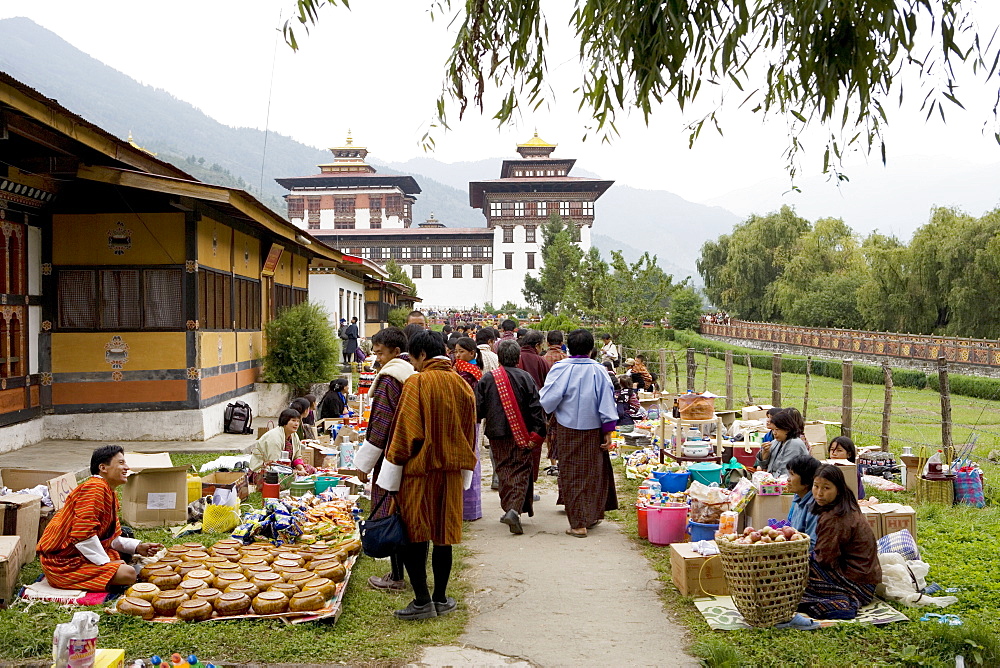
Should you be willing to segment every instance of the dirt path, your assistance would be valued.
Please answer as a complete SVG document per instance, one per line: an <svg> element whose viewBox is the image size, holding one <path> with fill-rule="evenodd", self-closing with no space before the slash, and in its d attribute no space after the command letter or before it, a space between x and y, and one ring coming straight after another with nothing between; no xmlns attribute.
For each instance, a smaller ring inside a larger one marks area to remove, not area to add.
<svg viewBox="0 0 1000 668"><path fill-rule="evenodd" d="M563 533L568 526L564 512L556 504L556 478L543 475L536 489L542 499L535 504L535 517L522 519L525 534L516 537L498 520L502 514L497 493L489 489L490 476L488 455L483 459L483 519L472 523L464 542L473 552L469 574L474 590L465 602L473 612L466 631L459 640L465 647L429 648L417 665L427 666L490 665L580 666L639 665L698 666L698 662L683 651L684 629L666 616L658 595L659 584L655 572L613 523L606 522L591 531L587 539L572 538Z"/></svg>

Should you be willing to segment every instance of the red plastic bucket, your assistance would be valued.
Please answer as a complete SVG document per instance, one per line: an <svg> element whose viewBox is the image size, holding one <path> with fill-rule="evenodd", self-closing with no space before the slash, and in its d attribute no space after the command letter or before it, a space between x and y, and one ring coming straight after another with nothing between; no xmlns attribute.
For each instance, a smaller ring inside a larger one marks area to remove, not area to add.
<svg viewBox="0 0 1000 668"><path fill-rule="evenodd" d="M674 543L685 542L687 537L688 505L683 503L671 503L666 506L652 506L647 509L647 516L648 538L652 544L664 546Z"/></svg>
<svg viewBox="0 0 1000 668"><path fill-rule="evenodd" d="M640 538L648 538L648 528L647 517L648 519L647 507L636 503L637 514L638 534Z"/></svg>

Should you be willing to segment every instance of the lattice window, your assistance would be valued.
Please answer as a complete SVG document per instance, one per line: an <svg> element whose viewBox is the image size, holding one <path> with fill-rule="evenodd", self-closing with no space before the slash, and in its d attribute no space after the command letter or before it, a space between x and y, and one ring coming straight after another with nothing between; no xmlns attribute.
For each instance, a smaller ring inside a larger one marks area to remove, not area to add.
<svg viewBox="0 0 1000 668"><path fill-rule="evenodd" d="M483 247L479 246L472 246L472 257L479 258L483 257Z"/></svg>
<svg viewBox="0 0 1000 668"><path fill-rule="evenodd" d="M101 272L101 300L102 304L100 325L101 329L139 329L141 321L141 307L139 298L140 288L140 276L138 270L110 270Z"/></svg>
<svg viewBox="0 0 1000 668"><path fill-rule="evenodd" d="M490 217L499 217L501 214L501 202L490 202L489 209L490 207Z"/></svg>
<svg viewBox="0 0 1000 668"><path fill-rule="evenodd" d="M387 195L385 203L385 215L402 217L404 213L404 206L403 197L400 195Z"/></svg>
<svg viewBox="0 0 1000 668"><path fill-rule="evenodd" d="M286 199L288 215L289 219L300 219L304 217L304 199L301 197L294 197L290 196Z"/></svg>
<svg viewBox="0 0 1000 668"><path fill-rule="evenodd" d="M512 227L503 227L503 243L513 243L514 239L514 231Z"/></svg>
<svg viewBox="0 0 1000 668"><path fill-rule="evenodd" d="M432 265L432 278L442 278L442 265Z"/></svg>
<svg viewBox="0 0 1000 668"><path fill-rule="evenodd" d="M546 217L548 214L548 203L544 201L539 201L541 202L537 202L537 217Z"/></svg>
<svg viewBox="0 0 1000 668"><path fill-rule="evenodd" d="M391 258L396 259L403 259L403 248L399 247L391 247L389 250Z"/></svg>
<svg viewBox="0 0 1000 668"><path fill-rule="evenodd" d="M525 238L526 243L536 243L536 228L533 226L525 226L526 240Z"/></svg>
<svg viewBox="0 0 1000 668"><path fill-rule="evenodd" d="M501 216L506 217L510 217L514 215L514 202L506 201L501 203Z"/></svg>
<svg viewBox="0 0 1000 668"><path fill-rule="evenodd" d="M527 255L527 269L535 269L535 253L529 252Z"/></svg>
<svg viewBox="0 0 1000 668"><path fill-rule="evenodd" d="M411 269L411 278L418 279L422 278L422 265L413 265Z"/></svg>
<svg viewBox="0 0 1000 668"><path fill-rule="evenodd" d="M463 278L463 265L453 265L453 278Z"/></svg>
<svg viewBox="0 0 1000 668"><path fill-rule="evenodd" d="M569 216L571 208L570 202L566 201L560 201L559 204L559 215L564 218Z"/></svg>
<svg viewBox="0 0 1000 668"><path fill-rule="evenodd" d="M337 196L334 200L334 209L336 217L353 217L355 213L355 197Z"/></svg>
<svg viewBox="0 0 1000 668"><path fill-rule="evenodd" d="M179 269L110 269L106 270L59 270L57 278L58 326L62 329L92 329L97 330L184 329L183 304L183 271Z"/></svg>
<svg viewBox="0 0 1000 668"><path fill-rule="evenodd" d="M525 203L522 201L518 201L513 203L513 215L516 217L525 217Z"/></svg>
<svg viewBox="0 0 1000 668"><path fill-rule="evenodd" d="M382 198L379 196L369 196L369 211L372 213L373 217L377 211L381 215L382 205Z"/></svg>
<svg viewBox="0 0 1000 668"><path fill-rule="evenodd" d="M181 305L183 304L183 276L180 271L169 269L151 269L142 271L143 289L143 322L145 327L161 329L179 329L185 326Z"/></svg>
<svg viewBox="0 0 1000 668"><path fill-rule="evenodd" d="M504 252L505 269L513 269L513 252Z"/></svg>
<svg viewBox="0 0 1000 668"><path fill-rule="evenodd" d="M483 278L483 269L482 265L476 264L478 265L473 265L473 278Z"/></svg>
<svg viewBox="0 0 1000 668"><path fill-rule="evenodd" d="M583 202L579 201L571 201L570 204L570 213L571 217L577 218L581 216L583 207Z"/></svg>
<svg viewBox="0 0 1000 668"><path fill-rule="evenodd" d="M587 201L582 203L582 214L585 216L594 216L594 201Z"/></svg>

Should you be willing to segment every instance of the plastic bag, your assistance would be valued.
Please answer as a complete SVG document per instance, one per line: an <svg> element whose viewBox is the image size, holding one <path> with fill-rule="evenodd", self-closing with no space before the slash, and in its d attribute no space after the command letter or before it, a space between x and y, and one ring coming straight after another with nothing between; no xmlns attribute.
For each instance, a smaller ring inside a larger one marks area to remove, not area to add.
<svg viewBox="0 0 1000 668"><path fill-rule="evenodd" d="M55 629L53 639L53 660L55 668L91 668L95 662L99 615L93 612L75 612L72 619L69 623L58 624Z"/></svg>
<svg viewBox="0 0 1000 668"><path fill-rule="evenodd" d="M691 500L690 519L695 522L709 524L719 524L721 513L730 509L730 493L723 488L707 486L695 480L687 490Z"/></svg>
<svg viewBox="0 0 1000 668"><path fill-rule="evenodd" d="M694 394L683 394L678 397L678 404L680 413L682 419L693 420L707 420L715 417L715 410L714 397L710 397Z"/></svg>
<svg viewBox="0 0 1000 668"><path fill-rule="evenodd" d="M204 533L228 533L232 531L240 524L240 517L237 506L229 505L221 505L213 503L209 503L205 506L202 520Z"/></svg>
<svg viewBox="0 0 1000 668"><path fill-rule="evenodd" d="M881 553L878 555L882 571L882 581L875 591L877 595L887 600L897 601L912 607L931 606L945 607L958 601L957 597L951 596L932 597L922 593L926 585L926 576L929 571L929 564L923 561L905 560L902 555L895 553Z"/></svg>

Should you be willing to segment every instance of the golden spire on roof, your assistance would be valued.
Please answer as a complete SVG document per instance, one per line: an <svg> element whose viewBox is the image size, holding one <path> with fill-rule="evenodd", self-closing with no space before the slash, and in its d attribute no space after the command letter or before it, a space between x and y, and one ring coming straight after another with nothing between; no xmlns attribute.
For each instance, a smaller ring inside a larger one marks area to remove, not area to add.
<svg viewBox="0 0 1000 668"><path fill-rule="evenodd" d="M134 141L133 136L130 129L126 142L134 148L142 151L152 156L156 157L158 154L148 150L140 146Z"/></svg>
<svg viewBox="0 0 1000 668"><path fill-rule="evenodd" d="M353 142L351 130L349 127L347 134L346 142L346 146L353 146Z"/></svg>
<svg viewBox="0 0 1000 668"><path fill-rule="evenodd" d="M523 144L518 144L518 147L535 147L554 148L558 145L549 143L540 138L536 128L536 130L532 138Z"/></svg>

